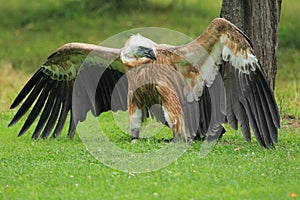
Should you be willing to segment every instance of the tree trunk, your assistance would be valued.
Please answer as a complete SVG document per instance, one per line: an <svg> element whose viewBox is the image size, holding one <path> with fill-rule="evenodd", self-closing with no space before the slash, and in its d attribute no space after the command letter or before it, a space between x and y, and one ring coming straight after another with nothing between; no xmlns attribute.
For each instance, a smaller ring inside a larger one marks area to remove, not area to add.
<svg viewBox="0 0 300 200"><path fill-rule="evenodd" d="M255 53L259 60L265 72L268 81L270 85L270 87L274 89L275 84L275 80L277 68L277 61L278 33L278 23L279 25L281 6L282 0L261 0L257 1L245 0L223 0L221 12L221 17L225 18L233 23L237 26L249 37L253 44Z"/></svg>

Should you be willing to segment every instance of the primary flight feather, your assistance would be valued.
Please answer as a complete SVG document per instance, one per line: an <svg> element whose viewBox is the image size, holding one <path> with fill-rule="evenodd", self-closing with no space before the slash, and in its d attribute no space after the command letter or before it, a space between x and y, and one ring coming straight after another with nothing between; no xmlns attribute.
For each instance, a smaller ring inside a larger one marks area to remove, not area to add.
<svg viewBox="0 0 300 200"><path fill-rule="evenodd" d="M70 43L64 45L48 57L46 61L27 83L12 104L10 108L14 108L23 103L8 126L14 125L26 112L30 112L18 135L23 135L38 117L38 121L32 136L46 138L52 133L52 137L57 137L61 133L70 112L69 136L73 138L78 121L84 121L89 110L96 116L108 110L128 110L131 135L134 140L138 139L143 120L151 115L172 129L174 138L181 138L187 141L206 138L210 140L215 140L221 137L224 132L222 123L229 123L233 129L237 129L239 124L246 140L250 142L250 124L257 140L263 147L269 147L278 142L278 129L281 125L278 110L273 93L268 84L261 66L254 53L250 40L235 26L225 19L218 18L213 20L205 31L200 36L190 43L180 46L174 46L163 44L157 44L151 40L140 35L132 35L121 49L103 47L91 44L77 43Z"/></svg>

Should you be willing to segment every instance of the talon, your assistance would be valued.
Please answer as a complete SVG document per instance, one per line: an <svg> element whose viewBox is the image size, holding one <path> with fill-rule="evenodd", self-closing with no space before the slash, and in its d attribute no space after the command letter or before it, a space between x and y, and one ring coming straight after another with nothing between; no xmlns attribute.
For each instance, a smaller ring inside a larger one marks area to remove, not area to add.
<svg viewBox="0 0 300 200"><path fill-rule="evenodd" d="M183 140L179 137L177 136L173 138L169 141L173 143L177 143Z"/></svg>
<svg viewBox="0 0 300 200"><path fill-rule="evenodd" d="M188 137L187 140L187 144L190 145L193 143L194 139L194 137Z"/></svg>
<svg viewBox="0 0 300 200"><path fill-rule="evenodd" d="M194 139L194 137L189 137L186 139L184 139L180 137L177 136L168 141L171 142L175 143L180 142L185 142L189 145L191 145L193 143Z"/></svg>

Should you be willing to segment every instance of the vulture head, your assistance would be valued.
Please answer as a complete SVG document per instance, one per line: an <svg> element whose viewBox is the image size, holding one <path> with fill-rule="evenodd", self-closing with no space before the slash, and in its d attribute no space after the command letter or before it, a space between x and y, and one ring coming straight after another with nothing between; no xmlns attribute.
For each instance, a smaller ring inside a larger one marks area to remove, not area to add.
<svg viewBox="0 0 300 200"><path fill-rule="evenodd" d="M128 66L130 67L134 67L151 62L155 60L156 60L156 48L157 44L151 40L140 35L141 34L135 34L137 35L133 35L126 41L125 45L121 51L121 53L120 57L123 63Z"/></svg>

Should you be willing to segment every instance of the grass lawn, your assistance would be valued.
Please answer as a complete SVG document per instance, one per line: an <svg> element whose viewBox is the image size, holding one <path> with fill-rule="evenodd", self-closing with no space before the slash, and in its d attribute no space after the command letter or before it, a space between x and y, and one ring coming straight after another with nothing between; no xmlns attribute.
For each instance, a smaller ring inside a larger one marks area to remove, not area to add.
<svg viewBox="0 0 300 200"><path fill-rule="evenodd" d="M199 35L211 20L219 15L221 1L200 4L194 0L185 1L175 0L162 2L155 0L127 5L125 9L117 10L112 3L103 3L101 7L94 6L97 1L89 0L88 4L78 0L61 1L57 0L43 0L31 2L23 0L13 0L0 5L0 68L2 72L0 81L0 199L197 199L298 199L300 195L300 96L300 33L299 14L300 4L298 0L284 1L279 35L280 41L278 56L279 66L275 94L282 118L282 127L279 133L279 143L275 149L262 149L255 140L249 144L244 141L241 132L227 128L227 132L219 143L203 159L199 154L203 143L197 142L188 147L185 153L169 165L159 170L145 173L133 173L116 170L100 162L89 152L78 135L72 140L68 140L65 131L59 139L31 141L32 128L22 137L16 137L24 120L11 128L6 128L15 111L8 110L10 103L27 80L50 53L63 44L72 41L85 42L98 44L109 36L133 28L151 26L170 28L186 34L193 38ZM102 123L115 145L124 150L137 153L155 153L168 144L159 141L163 137L170 137L170 131L163 128L159 134L141 141L135 145L130 145L130 137L122 132L113 122L111 113L102 114L98 122Z"/></svg>

